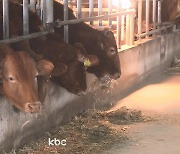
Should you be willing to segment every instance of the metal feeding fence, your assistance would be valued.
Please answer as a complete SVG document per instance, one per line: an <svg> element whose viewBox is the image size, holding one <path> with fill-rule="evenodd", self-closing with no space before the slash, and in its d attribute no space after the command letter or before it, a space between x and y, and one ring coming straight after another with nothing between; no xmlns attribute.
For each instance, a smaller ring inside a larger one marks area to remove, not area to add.
<svg viewBox="0 0 180 154"><path fill-rule="evenodd" d="M53 15L53 0L23 0L23 34L25 35L12 38L9 38L9 0L2 0L3 6L3 38L0 42L5 42L12 43L27 39L35 38L52 32L54 26L60 27L64 25L64 38L67 43L69 38L68 28L70 24L76 24L82 22L88 22L92 27L95 21L98 21L98 27L96 28L107 27L105 26L112 27L114 25L116 34L117 45L119 49L123 40L125 40L125 45L132 46L134 43L135 34L140 41L144 37L148 38L151 35L173 26L172 24L161 27L161 4L162 0L89 0L85 0L88 5L86 12L88 12L88 17L82 17L83 9L82 5L84 1L82 0L66 0L58 1L64 4L64 20L62 21L58 20L54 22ZM35 33L29 34L29 20L28 9L33 10L31 11L36 11L41 18L44 27L45 27L46 31ZM69 3L73 2L76 7L76 12L77 19L69 20L68 17L68 9ZM150 27L150 20L152 20L153 27ZM145 31L142 30L142 26L146 25L145 26ZM137 32L135 32L135 25L137 25ZM103 24L103 20L106 21L106 25ZM144 19L142 18L145 13L145 19ZM145 24L143 25L143 20L145 20ZM102 12L106 9L105 13ZM94 15L96 10L96 15ZM143 7L145 4L145 8ZM152 17L152 19L149 18Z"/></svg>

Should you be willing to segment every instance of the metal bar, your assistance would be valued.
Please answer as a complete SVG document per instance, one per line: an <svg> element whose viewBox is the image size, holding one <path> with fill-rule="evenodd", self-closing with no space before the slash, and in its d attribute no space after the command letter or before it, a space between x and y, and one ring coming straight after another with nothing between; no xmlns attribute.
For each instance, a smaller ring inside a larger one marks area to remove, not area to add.
<svg viewBox="0 0 180 154"><path fill-rule="evenodd" d="M112 0L108 0L108 14L111 14L112 12ZM108 18L109 24L109 26L112 25L112 19L110 18Z"/></svg>
<svg viewBox="0 0 180 154"><path fill-rule="evenodd" d="M77 0L77 17L78 19L82 17L82 8L81 10L82 6L82 0Z"/></svg>
<svg viewBox="0 0 180 154"><path fill-rule="evenodd" d="M0 39L0 43L14 43L28 39L31 39L46 35L52 32L46 31L43 32L39 32L26 35L20 36L19 36L12 38L1 40Z"/></svg>
<svg viewBox="0 0 180 154"><path fill-rule="evenodd" d="M47 30L49 30L53 28L53 23L54 19L53 15L54 16L53 1L54 0L46 0L46 26Z"/></svg>
<svg viewBox="0 0 180 154"><path fill-rule="evenodd" d="M156 6L157 2L156 0L153 0L153 28L155 31L156 27L156 8L157 4Z"/></svg>
<svg viewBox="0 0 180 154"><path fill-rule="evenodd" d="M9 0L3 0L3 39L5 39L9 38Z"/></svg>
<svg viewBox="0 0 180 154"><path fill-rule="evenodd" d="M86 22L102 19L104 19L116 17L120 15L124 15L133 14L136 12L134 11L136 10L132 9L131 10L119 12L118 13L114 13L106 15L97 16L86 18L76 19L64 21L59 21L58 19L55 23L55 26L58 27L60 27L64 25L74 24L82 22Z"/></svg>
<svg viewBox="0 0 180 154"><path fill-rule="evenodd" d="M158 24L161 24L161 0L158 0Z"/></svg>
<svg viewBox="0 0 180 154"><path fill-rule="evenodd" d="M150 0L146 0L146 33L150 32L149 31L149 20L150 6ZM150 37L148 36L147 34L146 38Z"/></svg>
<svg viewBox="0 0 180 154"><path fill-rule="evenodd" d="M94 6L94 0L89 0L89 17L92 17L93 16ZM93 21L90 21L90 25L93 25Z"/></svg>
<svg viewBox="0 0 180 154"><path fill-rule="evenodd" d="M138 5L138 36L140 36L142 32L142 0L139 0Z"/></svg>
<svg viewBox="0 0 180 154"><path fill-rule="evenodd" d="M102 15L102 0L98 0L98 16ZM97 25L102 26L102 20L99 20L99 24Z"/></svg>
<svg viewBox="0 0 180 154"><path fill-rule="evenodd" d="M151 34L157 33L161 31L174 26L174 24L172 24L161 28L150 31L148 33L144 33L139 36L140 37L144 37L148 35L153 35Z"/></svg>
<svg viewBox="0 0 180 154"><path fill-rule="evenodd" d="M30 0L30 10L34 12L36 11L36 0Z"/></svg>
<svg viewBox="0 0 180 154"><path fill-rule="evenodd" d="M125 38L125 15L122 15L121 18L121 40L122 42Z"/></svg>
<svg viewBox="0 0 180 154"><path fill-rule="evenodd" d="M131 15L130 16L130 37L129 44L131 47L134 43L134 16L136 15L133 14Z"/></svg>
<svg viewBox="0 0 180 154"><path fill-rule="evenodd" d="M46 27L46 14L47 16L46 9L46 0L41 0L41 19L43 22L43 26Z"/></svg>
<svg viewBox="0 0 180 154"><path fill-rule="evenodd" d="M64 22L67 22L68 18L68 0L64 0ZM66 25L64 27L64 39L67 44L69 41L69 27L70 26Z"/></svg>
<svg viewBox="0 0 180 154"><path fill-rule="evenodd" d="M22 36L19 36L12 38L1 40L0 39L0 43L13 43L21 41L28 39L31 39L43 36L53 32L52 30L52 32L46 31L42 32L39 32L26 35ZM174 26L174 24L171 24L169 25L159 29L153 30L148 32L148 34L145 33L140 35L140 37L145 37L146 35L150 35L154 33L157 33L158 32Z"/></svg>
<svg viewBox="0 0 180 154"><path fill-rule="evenodd" d="M40 15L42 21L41 8L41 4L42 0L41 1L40 3L40 0L37 0L36 9L36 11L39 17Z"/></svg>
<svg viewBox="0 0 180 154"><path fill-rule="evenodd" d="M130 45L130 40L129 42L130 38L130 15L126 15L126 45Z"/></svg>
<svg viewBox="0 0 180 154"><path fill-rule="evenodd" d="M121 45L121 15L120 15L118 16L117 17L117 41L116 39L117 43L117 48L120 49ZM118 9L119 7L118 12L122 11L121 10L121 4L119 0L118 7L119 5Z"/></svg>
<svg viewBox="0 0 180 154"><path fill-rule="evenodd" d="M23 0L23 34L25 35L29 34L29 10L28 5L29 7L28 0Z"/></svg>

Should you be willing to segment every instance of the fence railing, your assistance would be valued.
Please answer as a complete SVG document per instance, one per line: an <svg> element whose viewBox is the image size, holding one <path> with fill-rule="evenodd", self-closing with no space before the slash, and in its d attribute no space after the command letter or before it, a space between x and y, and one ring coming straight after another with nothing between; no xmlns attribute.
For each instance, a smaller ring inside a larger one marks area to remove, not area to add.
<svg viewBox="0 0 180 154"><path fill-rule="evenodd" d="M139 41L144 37L148 38L149 36L158 32L165 29L173 26L173 24L168 25L164 27L160 27L161 23L161 0L138 0L138 4L127 8L122 8L124 0L120 0L116 7L113 6L113 0L89 0L88 10L89 9L88 17L82 17L83 10L82 6L83 2L82 0L77 0L76 3L77 19L71 20L68 19L68 8L69 0L63 0L64 8L63 13L64 11L64 20L60 21L61 20L54 21L53 15L54 11L53 4L53 0L23 0L23 36L19 36L14 38L9 38L9 0L2 0L3 6L3 38L0 42L16 42L24 39L28 39L38 37L47 34L51 32L53 26L64 26L64 40L68 43L69 36L69 32L68 25L72 24L76 24L82 22L88 22L92 27L95 21L98 21L98 28L106 26L110 27L115 23L114 29L118 48L121 48L122 42L126 45L131 46L134 44L134 37L136 32ZM44 27L46 31L37 33L29 34L29 20L28 9L33 10L31 11L36 11L41 18ZM106 3L106 13L104 13L104 8L104 3ZM145 30L142 29L144 21L145 23ZM152 20L153 27L150 26L150 20ZM143 14L146 14L145 19L143 19ZM137 26L137 31L134 30L136 24ZM95 4L97 4L97 8L94 8ZM106 21L106 25L104 25L104 21ZM152 19L149 17L152 16ZM116 10L116 12L113 11Z"/></svg>

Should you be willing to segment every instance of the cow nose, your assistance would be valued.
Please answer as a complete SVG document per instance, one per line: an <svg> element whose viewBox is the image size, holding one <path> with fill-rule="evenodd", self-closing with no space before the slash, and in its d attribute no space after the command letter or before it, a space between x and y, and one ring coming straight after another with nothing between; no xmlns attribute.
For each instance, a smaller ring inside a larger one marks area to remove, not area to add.
<svg viewBox="0 0 180 154"><path fill-rule="evenodd" d="M116 73L113 75L113 79L116 80L120 78L120 73L118 73L120 72Z"/></svg>
<svg viewBox="0 0 180 154"><path fill-rule="evenodd" d="M37 102L27 102L25 105L25 111L31 113L36 113L40 111L41 104L38 100Z"/></svg>

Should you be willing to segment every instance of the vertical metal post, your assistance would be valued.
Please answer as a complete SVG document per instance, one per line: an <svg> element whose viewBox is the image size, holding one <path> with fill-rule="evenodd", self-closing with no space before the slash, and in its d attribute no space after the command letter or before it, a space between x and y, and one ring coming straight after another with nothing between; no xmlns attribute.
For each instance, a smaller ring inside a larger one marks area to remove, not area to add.
<svg viewBox="0 0 180 154"><path fill-rule="evenodd" d="M121 47L121 16L120 14L117 18L117 48L120 49ZM121 5L120 0L118 5L119 7L118 12L122 11L121 10Z"/></svg>
<svg viewBox="0 0 180 154"><path fill-rule="evenodd" d="M157 7L156 3L157 4L156 1L157 0L153 0L153 28L155 31L156 27L156 5Z"/></svg>
<svg viewBox="0 0 180 154"><path fill-rule="evenodd" d="M29 34L29 10L28 5L29 7L28 0L23 0L23 34L25 35Z"/></svg>
<svg viewBox="0 0 180 154"><path fill-rule="evenodd" d="M130 15L130 39L129 44L131 47L134 43L134 18L135 14L134 13Z"/></svg>
<svg viewBox="0 0 180 154"><path fill-rule="evenodd" d="M142 0L139 0L138 5L138 36L139 36L141 35L142 31ZM140 40L142 39L139 37L139 41Z"/></svg>
<svg viewBox="0 0 180 154"><path fill-rule="evenodd" d="M64 21L68 20L68 0L64 0ZM64 39L67 44L69 41L69 37L68 34L69 36L68 32L68 28L69 30L68 25L65 25L64 28Z"/></svg>
<svg viewBox="0 0 180 154"><path fill-rule="evenodd" d="M9 0L3 0L3 39L5 39L9 38Z"/></svg>
<svg viewBox="0 0 180 154"><path fill-rule="evenodd" d="M35 12L36 8L36 0L30 0L30 10L34 12Z"/></svg>
<svg viewBox="0 0 180 154"><path fill-rule="evenodd" d="M108 14L111 14L112 12L112 0L108 0ZM108 18L109 26L113 25L112 24L112 19L110 18Z"/></svg>
<svg viewBox="0 0 180 154"><path fill-rule="evenodd" d="M77 0L77 17L78 19L82 17L82 0Z"/></svg>
<svg viewBox="0 0 180 154"><path fill-rule="evenodd" d="M121 18L121 40L123 41L125 38L125 15L122 15Z"/></svg>
<svg viewBox="0 0 180 154"><path fill-rule="evenodd" d="M130 40L129 42L130 38L130 15L126 15L126 45L130 45Z"/></svg>
<svg viewBox="0 0 180 154"><path fill-rule="evenodd" d="M150 32L149 31L149 20L150 6L150 0L146 0L146 33ZM147 34L146 38L150 37L148 36Z"/></svg>
<svg viewBox="0 0 180 154"><path fill-rule="evenodd" d="M54 17L53 8L53 0L46 0L46 26L47 30L51 30L53 25L53 18L54 20L53 15Z"/></svg>
<svg viewBox="0 0 180 154"><path fill-rule="evenodd" d="M40 3L40 0L37 0L36 9L36 11L39 17L40 15L42 21L41 9L42 5L41 4L42 0L41 1Z"/></svg>
<svg viewBox="0 0 180 154"><path fill-rule="evenodd" d="M94 6L94 0L89 0L89 17L92 17L93 16ZM90 25L93 25L93 21L90 21Z"/></svg>
<svg viewBox="0 0 180 154"><path fill-rule="evenodd" d="M102 15L102 0L98 0L98 16ZM97 25L102 26L102 20L99 20L99 24Z"/></svg>
<svg viewBox="0 0 180 154"><path fill-rule="evenodd" d="M46 27L46 13L47 15L46 10L46 0L41 0L41 19L43 22L43 26Z"/></svg>
<svg viewBox="0 0 180 154"><path fill-rule="evenodd" d="M161 23L161 0L158 0L158 25L162 24ZM159 25L158 27L160 27Z"/></svg>

